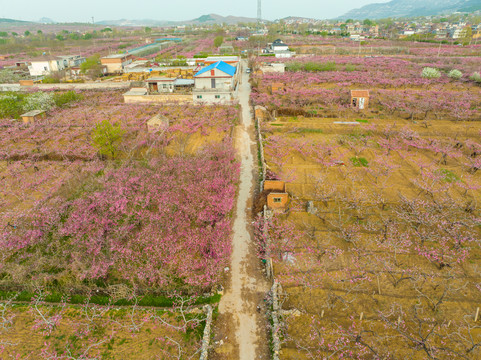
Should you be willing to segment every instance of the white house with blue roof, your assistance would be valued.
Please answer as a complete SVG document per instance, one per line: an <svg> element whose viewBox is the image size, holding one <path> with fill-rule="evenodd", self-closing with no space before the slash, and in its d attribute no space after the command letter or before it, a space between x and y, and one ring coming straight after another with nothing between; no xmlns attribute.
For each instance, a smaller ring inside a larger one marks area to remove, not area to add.
<svg viewBox="0 0 481 360"><path fill-rule="evenodd" d="M235 88L237 67L233 66L222 61L218 61L200 70L194 77L195 84L193 94L193 99L195 103L212 103L227 102L232 100L232 94Z"/></svg>

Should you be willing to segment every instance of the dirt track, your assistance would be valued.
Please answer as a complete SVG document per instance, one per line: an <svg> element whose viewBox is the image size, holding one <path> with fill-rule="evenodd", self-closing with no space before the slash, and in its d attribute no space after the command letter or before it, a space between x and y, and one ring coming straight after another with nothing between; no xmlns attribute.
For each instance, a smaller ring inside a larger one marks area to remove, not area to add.
<svg viewBox="0 0 481 360"><path fill-rule="evenodd" d="M268 359L268 351L265 322L262 312L257 312L256 307L263 302L263 298L268 289L268 285L262 274L253 241L251 212L255 178L255 142L253 138L254 131L251 110L249 105L250 86L246 72L243 70L242 81L239 91L239 101L242 107L242 123L236 130L236 146L241 164L240 182L233 228L233 249L229 274L229 281L219 306L219 316L215 331L216 335L212 359L238 359L243 360Z"/></svg>

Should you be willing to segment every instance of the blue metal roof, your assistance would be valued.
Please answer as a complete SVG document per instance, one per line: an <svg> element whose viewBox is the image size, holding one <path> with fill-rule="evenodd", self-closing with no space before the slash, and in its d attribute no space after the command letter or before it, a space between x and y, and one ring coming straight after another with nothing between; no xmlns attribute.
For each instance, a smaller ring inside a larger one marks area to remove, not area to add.
<svg viewBox="0 0 481 360"><path fill-rule="evenodd" d="M233 66L222 61L219 61L206 67L200 70L195 76L201 75L202 74L208 71L212 70L216 68L233 77L236 72L236 68Z"/></svg>

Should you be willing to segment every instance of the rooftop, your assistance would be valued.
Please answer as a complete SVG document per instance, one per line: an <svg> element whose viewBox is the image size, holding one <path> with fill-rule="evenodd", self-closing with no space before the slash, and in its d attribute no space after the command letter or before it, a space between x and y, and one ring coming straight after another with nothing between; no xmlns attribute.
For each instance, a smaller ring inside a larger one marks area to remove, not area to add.
<svg viewBox="0 0 481 360"><path fill-rule="evenodd" d="M351 90L351 96L354 97L369 97L369 90Z"/></svg>
<svg viewBox="0 0 481 360"><path fill-rule="evenodd" d="M174 85L177 86L185 86L194 85L195 81L192 79L177 79L174 81Z"/></svg>
<svg viewBox="0 0 481 360"><path fill-rule="evenodd" d="M174 82L176 80L175 78L161 77L152 77L145 80L148 82Z"/></svg>
<svg viewBox="0 0 481 360"><path fill-rule="evenodd" d="M233 77L236 72L236 68L233 66L226 63L222 61L218 61L218 62L212 64L202 69L195 75L193 76L195 77L211 70L216 69L216 68L229 75Z"/></svg>
<svg viewBox="0 0 481 360"><path fill-rule="evenodd" d="M39 115L43 113L45 113L45 111L43 110L32 110L32 111L22 114L21 117L33 117Z"/></svg>
<svg viewBox="0 0 481 360"><path fill-rule="evenodd" d="M227 61L239 61L239 57L237 56L210 56L206 58L203 60L208 62L217 61L222 61L226 62ZM201 60L203 59L198 59Z"/></svg>
<svg viewBox="0 0 481 360"><path fill-rule="evenodd" d="M123 58L128 56L130 54L126 54L122 53L124 54L112 54L107 56L101 57L104 58L112 59L117 58Z"/></svg>

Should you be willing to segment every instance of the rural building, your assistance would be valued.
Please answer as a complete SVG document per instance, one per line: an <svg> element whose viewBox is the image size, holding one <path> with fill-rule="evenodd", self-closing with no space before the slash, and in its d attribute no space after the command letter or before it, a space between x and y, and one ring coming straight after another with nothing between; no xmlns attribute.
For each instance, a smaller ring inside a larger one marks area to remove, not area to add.
<svg viewBox="0 0 481 360"><path fill-rule="evenodd" d="M62 60L65 68L74 67L79 67L82 63L86 61L86 58L81 56L82 55L69 55L65 56L58 56L59 59Z"/></svg>
<svg viewBox="0 0 481 360"><path fill-rule="evenodd" d="M284 83L276 82L268 86L268 90L271 95L278 92L282 90L285 90L285 85Z"/></svg>
<svg viewBox="0 0 481 360"><path fill-rule="evenodd" d="M33 123L38 120L46 117L46 114L44 110L35 110L28 112L21 115L21 116L23 123Z"/></svg>
<svg viewBox="0 0 481 360"><path fill-rule="evenodd" d="M131 63L132 63L133 56L129 54L113 54L101 58L101 64L107 66L107 69L108 73L119 73L123 72L125 66L130 64Z"/></svg>
<svg viewBox="0 0 481 360"><path fill-rule="evenodd" d="M353 107L361 110L367 108L369 104L369 91L367 90L351 90L351 106Z"/></svg>
<svg viewBox="0 0 481 360"><path fill-rule="evenodd" d="M233 66L236 67L240 61L238 56L212 56L202 59L196 59L196 64L200 66L207 66L216 63L220 61Z"/></svg>
<svg viewBox="0 0 481 360"><path fill-rule="evenodd" d="M194 85L194 80L190 79L184 79L161 77L153 77L146 80L149 89L149 93L184 92L191 92Z"/></svg>
<svg viewBox="0 0 481 360"><path fill-rule="evenodd" d="M269 209L276 210L280 210L285 209L288 203L289 199L289 195L286 193L278 193L272 192L267 195L267 205Z"/></svg>
<svg viewBox="0 0 481 360"><path fill-rule="evenodd" d="M43 76L48 75L54 72L63 71L66 67L62 60L56 57L46 57L40 60L32 61L28 67L30 75L33 76Z"/></svg>
<svg viewBox="0 0 481 360"><path fill-rule="evenodd" d="M285 209L287 205L289 200L289 196L286 190L286 186L285 182L277 180L266 180L264 183L264 192L268 191L267 198L267 205L269 209L276 210L280 210Z"/></svg>
<svg viewBox="0 0 481 360"><path fill-rule="evenodd" d="M291 58L294 53L289 50L289 46L279 39L277 39L272 43L268 43L267 47L262 50L262 53L267 54L274 54L276 58Z"/></svg>
<svg viewBox="0 0 481 360"><path fill-rule="evenodd" d="M174 84L175 78L157 77L154 77L147 79L146 82L147 83L149 88L149 92L154 92L152 93L161 92L173 92L174 90Z"/></svg>
<svg viewBox="0 0 481 360"><path fill-rule="evenodd" d="M195 103L216 103L230 101L232 97L232 91L234 90L236 77L235 78L237 68L222 61L219 61L200 70L194 77L195 82L193 98Z"/></svg>
<svg viewBox="0 0 481 360"><path fill-rule="evenodd" d="M79 65L86 60L79 55L70 55L68 56L55 56L45 57L38 60L32 61L28 67L29 72L31 76L43 76L48 75L54 72L62 71L70 67Z"/></svg>

